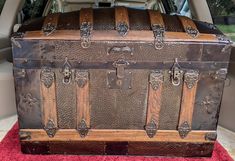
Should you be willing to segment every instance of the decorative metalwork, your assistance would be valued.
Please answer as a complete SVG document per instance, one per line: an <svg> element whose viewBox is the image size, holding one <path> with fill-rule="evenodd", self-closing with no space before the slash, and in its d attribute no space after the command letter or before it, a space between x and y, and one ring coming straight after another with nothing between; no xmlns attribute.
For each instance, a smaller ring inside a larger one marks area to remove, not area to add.
<svg viewBox="0 0 235 161"><path fill-rule="evenodd" d="M15 69L14 71L14 75L16 79L25 78L26 76L26 70L24 69Z"/></svg>
<svg viewBox="0 0 235 161"><path fill-rule="evenodd" d="M19 41L15 40L18 39L23 38L24 37L24 33L20 32L17 32L13 34L11 38L11 40L12 44L19 48L23 48L22 47Z"/></svg>
<svg viewBox="0 0 235 161"><path fill-rule="evenodd" d="M187 34L188 34L192 37L195 38L199 35L199 31L198 30L191 27L188 27L185 29Z"/></svg>
<svg viewBox="0 0 235 161"><path fill-rule="evenodd" d="M82 138L86 137L87 133L88 135L89 128L88 128L85 120L83 118L78 126L77 130Z"/></svg>
<svg viewBox="0 0 235 161"><path fill-rule="evenodd" d="M46 25L42 27L42 30L45 35L48 36L53 33L56 29L56 25L51 23L47 23Z"/></svg>
<svg viewBox="0 0 235 161"><path fill-rule="evenodd" d="M227 76L227 69L225 68L223 68L217 71L216 72L214 76L214 80L215 79L225 80Z"/></svg>
<svg viewBox="0 0 235 161"><path fill-rule="evenodd" d="M41 75L41 80L47 88L50 88L54 80L54 72L50 71L52 70L48 68L44 68L43 70L42 68Z"/></svg>
<svg viewBox="0 0 235 161"><path fill-rule="evenodd" d="M57 131L57 128L54 123L53 120L49 120L44 128L44 129L49 137L54 137Z"/></svg>
<svg viewBox="0 0 235 161"><path fill-rule="evenodd" d="M30 140L31 138L31 132L20 131L19 133L19 137L21 141L24 140Z"/></svg>
<svg viewBox="0 0 235 161"><path fill-rule="evenodd" d="M28 93L24 95L22 94L19 95L18 110L19 115L23 116L24 115L30 113L34 108L38 108L40 104L39 105L39 100L33 97L31 93Z"/></svg>
<svg viewBox="0 0 235 161"><path fill-rule="evenodd" d="M83 88L87 82L89 78L87 77L89 77L89 73L86 71L76 71L75 76L75 81L76 81L78 86L81 88Z"/></svg>
<svg viewBox="0 0 235 161"><path fill-rule="evenodd" d="M230 43L232 41L225 35L221 34L217 34L216 36L219 41L221 42L225 42Z"/></svg>
<svg viewBox="0 0 235 161"><path fill-rule="evenodd" d="M189 89L193 88L194 84L195 85L199 78L199 72L194 70L191 70L187 71L184 75L184 80L186 84Z"/></svg>
<svg viewBox="0 0 235 161"><path fill-rule="evenodd" d="M126 22L120 22L122 23L118 23L116 27L116 29L121 36L126 36L129 30L129 28Z"/></svg>
<svg viewBox="0 0 235 161"><path fill-rule="evenodd" d="M163 75L160 71L156 71L150 74L150 78L149 82L154 90L160 89L159 88L160 84L164 83L163 82Z"/></svg>
<svg viewBox="0 0 235 161"><path fill-rule="evenodd" d="M171 74L170 79L171 77L171 81L174 86L178 86L180 85L182 76L181 76L183 72L183 71L178 63L178 59L176 58L175 57L175 61L171 69L171 71L169 71L169 74Z"/></svg>
<svg viewBox="0 0 235 161"><path fill-rule="evenodd" d="M81 44L82 48L89 48L91 43L90 40L91 40L91 36L92 24L89 22L83 22L80 27L81 40Z"/></svg>
<svg viewBox="0 0 235 161"><path fill-rule="evenodd" d="M205 138L205 140L214 141L216 141L217 137L217 133L215 132L208 132L210 133L206 133Z"/></svg>
<svg viewBox="0 0 235 161"><path fill-rule="evenodd" d="M110 89L131 89L132 87L131 88L132 73L130 71L126 71L125 69L129 64L130 63L122 59L121 59L114 62L113 65L116 69L116 71L109 71L107 77L108 75L107 84Z"/></svg>
<svg viewBox="0 0 235 161"><path fill-rule="evenodd" d="M146 132L149 137L152 138L156 135L157 129L157 125L154 120L151 120L145 127Z"/></svg>
<svg viewBox="0 0 235 161"><path fill-rule="evenodd" d="M214 107L219 103L214 101L215 100L217 100L210 97L212 96L206 96L202 102L201 101L200 106L204 109L205 109L208 114L212 114L213 112L213 107Z"/></svg>
<svg viewBox="0 0 235 161"><path fill-rule="evenodd" d="M62 72L64 76L63 81L64 84L69 84L71 81L72 72L71 69L71 65L68 60L66 56L65 61L63 65Z"/></svg>
<svg viewBox="0 0 235 161"><path fill-rule="evenodd" d="M188 134L191 130L191 128L188 122L186 121L184 122L178 127L178 131L181 138L184 139Z"/></svg>
<svg viewBox="0 0 235 161"><path fill-rule="evenodd" d="M159 25L152 25L152 29L154 34L154 39L155 37L154 43L155 49L162 49L164 45L164 38L165 28L163 26Z"/></svg>

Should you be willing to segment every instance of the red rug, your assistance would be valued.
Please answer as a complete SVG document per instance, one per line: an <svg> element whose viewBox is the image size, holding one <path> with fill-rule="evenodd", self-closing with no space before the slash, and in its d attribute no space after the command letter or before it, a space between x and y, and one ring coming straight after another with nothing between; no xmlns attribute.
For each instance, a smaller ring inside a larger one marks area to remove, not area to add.
<svg viewBox="0 0 235 161"><path fill-rule="evenodd" d="M146 157L137 157L115 156L76 156L54 155L25 155L21 153L20 148L18 137L18 125L15 125L9 132L0 144L0 161L84 161L92 161L96 160L107 161L109 160L114 161L233 161L233 160L229 155L225 149L218 143L215 144L215 146L212 158L192 159L194 158L168 158Z"/></svg>

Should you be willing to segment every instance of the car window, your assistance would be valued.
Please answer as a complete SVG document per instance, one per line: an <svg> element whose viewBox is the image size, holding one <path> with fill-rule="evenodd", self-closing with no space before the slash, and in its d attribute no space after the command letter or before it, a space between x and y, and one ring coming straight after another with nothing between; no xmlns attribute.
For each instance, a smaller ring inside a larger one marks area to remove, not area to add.
<svg viewBox="0 0 235 161"><path fill-rule="evenodd" d="M231 38L232 41L235 42L235 2L232 0L207 0L208 5L210 9L211 14L215 25L226 35Z"/></svg>
<svg viewBox="0 0 235 161"><path fill-rule="evenodd" d="M31 19L42 17L43 12L47 2L47 0L25 0L25 1L22 11L22 22L24 22Z"/></svg>
<svg viewBox="0 0 235 161"><path fill-rule="evenodd" d="M164 6L166 10L166 13L173 15L175 14L185 16L192 18L193 17L189 6L188 0L163 0Z"/></svg>
<svg viewBox="0 0 235 161"><path fill-rule="evenodd" d="M6 0L0 0L0 15L1 13Z"/></svg>

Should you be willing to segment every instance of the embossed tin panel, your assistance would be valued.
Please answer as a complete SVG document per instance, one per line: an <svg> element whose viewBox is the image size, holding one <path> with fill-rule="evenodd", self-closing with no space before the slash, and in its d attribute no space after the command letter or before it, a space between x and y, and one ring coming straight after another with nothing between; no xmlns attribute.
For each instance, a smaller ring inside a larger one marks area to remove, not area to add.
<svg viewBox="0 0 235 161"><path fill-rule="evenodd" d="M27 69L27 70L16 68L14 68L15 81L16 95L16 100L18 115L20 128L31 128L36 129L43 128L42 122L41 109L41 100L42 100L40 92L40 70Z"/></svg>
<svg viewBox="0 0 235 161"><path fill-rule="evenodd" d="M144 70L132 70L132 88L127 90L113 89L109 89L107 83L107 70L89 70L90 74L90 92L91 114L91 128L100 129L144 129L145 122L146 116L147 96L148 78L148 71Z"/></svg>

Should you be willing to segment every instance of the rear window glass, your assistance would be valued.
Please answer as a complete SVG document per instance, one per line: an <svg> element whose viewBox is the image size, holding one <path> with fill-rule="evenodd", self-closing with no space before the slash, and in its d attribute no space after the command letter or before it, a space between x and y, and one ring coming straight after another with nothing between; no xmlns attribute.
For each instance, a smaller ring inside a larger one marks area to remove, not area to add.
<svg viewBox="0 0 235 161"><path fill-rule="evenodd" d="M1 13L6 0L0 0L0 15Z"/></svg>

